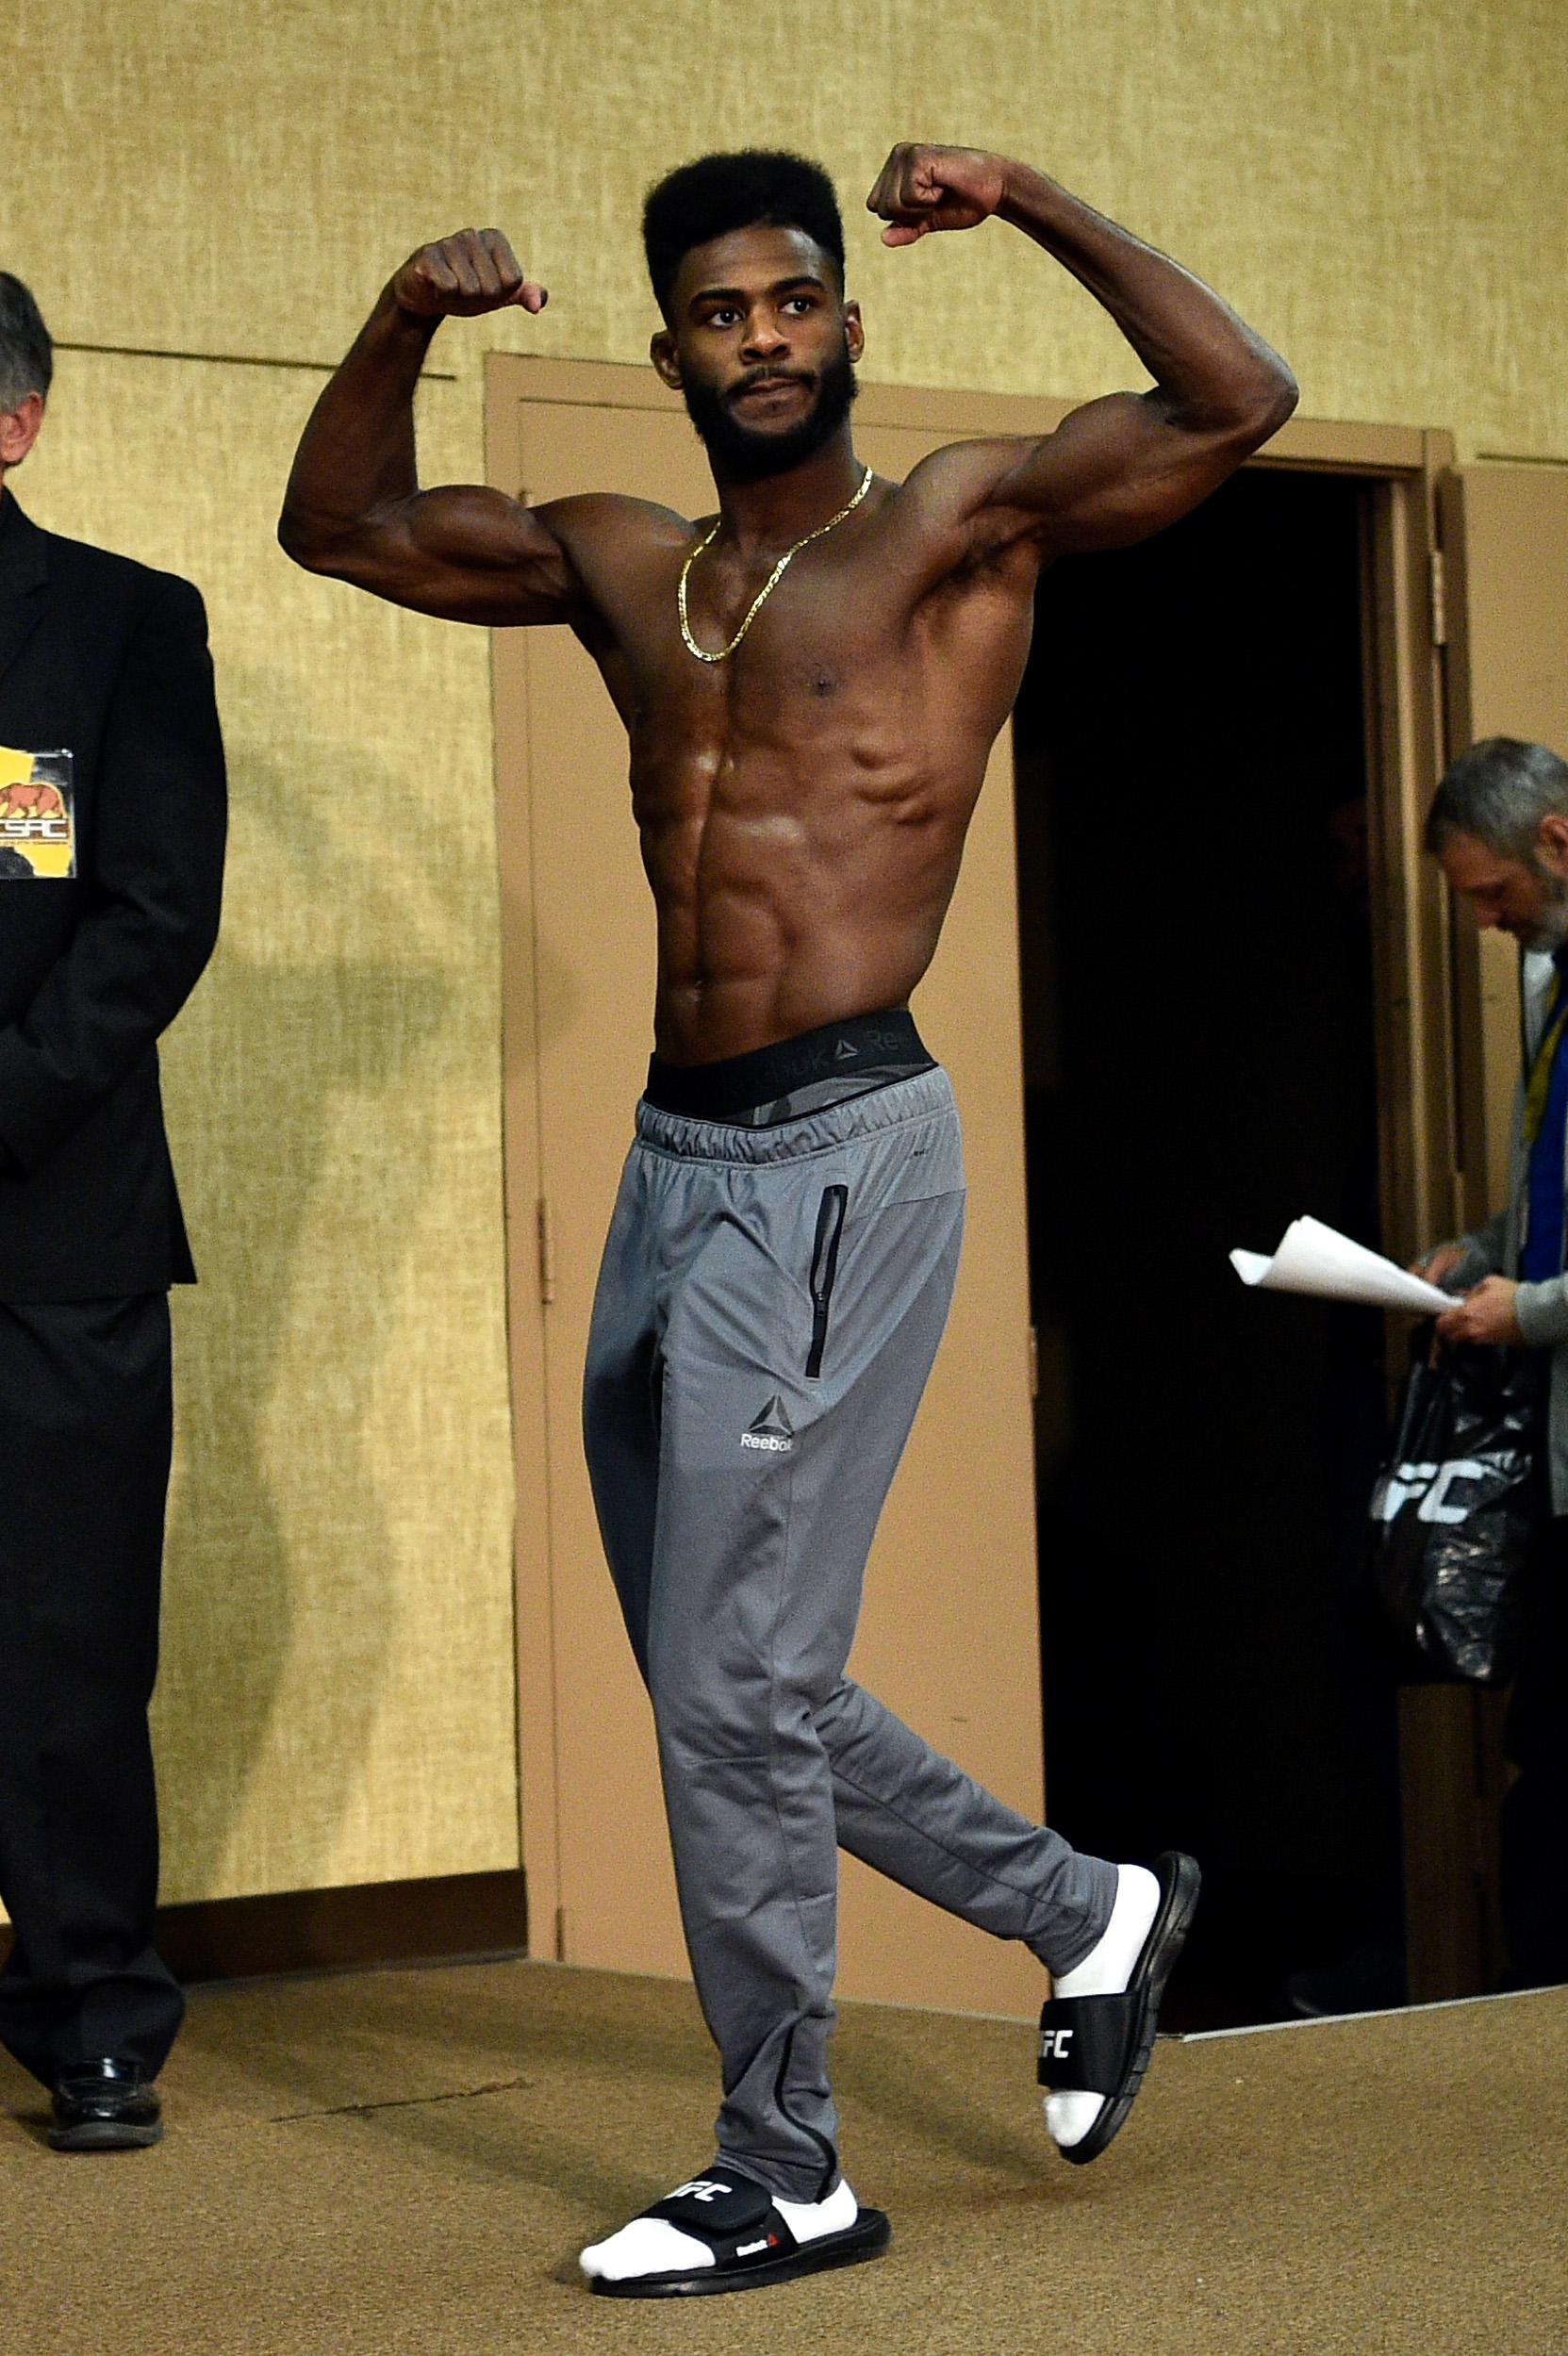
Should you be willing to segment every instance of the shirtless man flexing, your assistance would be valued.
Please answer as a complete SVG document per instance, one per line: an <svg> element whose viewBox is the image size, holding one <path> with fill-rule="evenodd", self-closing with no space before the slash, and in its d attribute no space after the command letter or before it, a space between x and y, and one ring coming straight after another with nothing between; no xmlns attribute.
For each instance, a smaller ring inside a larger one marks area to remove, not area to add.
<svg viewBox="0 0 1568 2356"><path fill-rule="evenodd" d="M567 624L595 659L629 733L632 803L659 919L655 1049L603 1260L585 1376L585 1438L606 1553L654 1712L685 1932L724 2084L715 2164L582 2256L594 2290L640 2298L753 2286L875 2254L890 2231L841 2176L826 2060L835 1959L836 1846L998 1936L1023 1940L1055 1977L1040 2039L1048 2131L1070 2160L1095 2158L1122 2124L1149 2057L1156 2006L1197 1903L1197 1867L1174 1854L1150 1870L1088 1858L1001 1805L844 1676L870 1540L942 1331L958 1257L965 1185L952 1095L906 1009L935 948L988 754L1023 676L1039 570L1059 553L1131 544L1189 512L1286 420L1296 389L1283 364L1200 282L1026 166L970 149L899 146L867 199L889 247L1000 218L1039 243L1099 299L1156 381L1149 391L1093 401L1043 438L974 441L933 453L900 486L860 466L849 429L862 317L845 293L842 229L831 182L793 156L709 156L669 175L647 200L644 239L664 324L652 342L654 370L684 395L716 478L718 517L697 522L625 496L577 496L530 509L487 487L419 487L410 402L439 321L546 302L498 231L467 231L422 249L397 272L305 429L279 531L296 561L421 611L481 625Z"/></svg>

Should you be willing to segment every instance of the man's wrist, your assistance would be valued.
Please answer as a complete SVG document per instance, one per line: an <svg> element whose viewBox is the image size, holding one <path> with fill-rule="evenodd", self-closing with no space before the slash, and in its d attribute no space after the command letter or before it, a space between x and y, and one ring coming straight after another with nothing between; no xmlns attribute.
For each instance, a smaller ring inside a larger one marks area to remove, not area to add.
<svg viewBox="0 0 1568 2356"><path fill-rule="evenodd" d="M387 283L377 306L378 315L395 332L403 334L423 345L428 345L442 321L443 314L414 311L404 305L396 294L396 275Z"/></svg>
<svg viewBox="0 0 1568 2356"><path fill-rule="evenodd" d="M1568 1288L1560 1277L1518 1284L1512 1302L1514 1319L1527 1347L1557 1347L1568 1339Z"/></svg>
<svg viewBox="0 0 1568 2356"><path fill-rule="evenodd" d="M1071 202L1064 189L1036 168L1007 157L994 157L1002 176L1002 194L995 209L995 217L1025 231L1038 235L1048 231L1065 213L1065 206Z"/></svg>

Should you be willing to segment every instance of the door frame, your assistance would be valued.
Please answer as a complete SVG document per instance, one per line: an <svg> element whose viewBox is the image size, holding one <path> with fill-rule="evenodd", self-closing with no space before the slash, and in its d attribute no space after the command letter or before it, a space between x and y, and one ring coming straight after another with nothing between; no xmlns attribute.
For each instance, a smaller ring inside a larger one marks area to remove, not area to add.
<svg viewBox="0 0 1568 2356"><path fill-rule="evenodd" d="M1455 438L1445 430L1294 418L1247 464L1354 477L1369 485L1362 554L1374 967L1383 1233L1391 1255L1407 1260L1470 1223L1485 1194L1487 1152L1475 1077L1480 984L1469 933L1454 926L1442 875L1421 853L1426 807L1466 722L1461 622L1450 646L1448 557L1460 564ZM551 1297L553 1275L534 1085L535 997L527 713L516 666L492 664L496 774L524 784L496 798L502 870L503 1044L509 1346L516 1474L517 1659L521 1836L533 1954L561 1953L548 1430L521 1403L544 1400L542 1324L533 1306ZM1453 1870L1454 1759L1468 1691L1430 1687L1406 1695L1400 1717L1411 1997L1466 1992L1485 1950L1482 1927L1459 1919L1475 1877ZM487 481L527 503L520 412L534 403L676 411L683 404L645 366L490 353L485 361ZM866 423L967 437L1048 434L1079 403L1068 399L862 383L855 416Z"/></svg>

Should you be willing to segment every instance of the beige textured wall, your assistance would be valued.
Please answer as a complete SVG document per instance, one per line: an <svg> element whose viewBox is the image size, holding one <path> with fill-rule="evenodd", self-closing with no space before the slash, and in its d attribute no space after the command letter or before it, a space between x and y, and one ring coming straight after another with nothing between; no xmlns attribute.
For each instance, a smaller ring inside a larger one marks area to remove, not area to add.
<svg viewBox="0 0 1568 2356"><path fill-rule="evenodd" d="M172 1500L165 1656L157 1717L165 1801L168 1899L487 1868L517 1863L503 1304L501 1293L495 929L485 642L360 600L322 595L270 542L306 380L272 370L66 354L43 445L14 484L35 516L196 577L207 594L232 769L233 828L222 947L164 1053L171 1127L203 1283L175 1295L180 1442ZM454 470L473 462L453 387L425 392L428 439Z"/></svg>
<svg viewBox="0 0 1568 2356"><path fill-rule="evenodd" d="M334 357L390 265L419 239L472 218L502 221L554 291L548 314L447 333L422 419L432 473L479 470L482 352L497 343L586 358L637 359L652 324L635 239L637 193L664 165L712 144L785 140L820 154L842 178L874 376L1076 395L1137 379L1089 300L1006 230L887 255L857 203L894 137L966 140L1029 155L1213 278L1293 359L1310 414L1452 425L1463 450L1568 457L1568 335L1561 300L1568 160L1559 127L1568 72L1568 15L1555 0L1085 0L936 11L901 0L739 11L725 0L457 8L449 0L55 0L10 25L0 92L0 262L28 278L62 342L210 356L177 360L63 352L47 442L15 485L39 519L190 572L208 593L235 775L237 832L221 957L170 1045L168 1094L205 1287L177 1304L182 1406L160 1733L171 1898L503 1865L515 1861L489 713L485 639L396 614L289 570L269 535L289 450L320 376L270 363Z"/></svg>
<svg viewBox="0 0 1568 2356"><path fill-rule="evenodd" d="M1560 119L1568 86L1568 14L1556 0L1097 0L933 9L907 0L795 0L788 9L736 8L731 0L503 0L488 10L438 0L260 0L245 10L203 0L54 0L8 32L6 236L13 265L38 278L62 338L298 358L335 355L387 266L419 239L477 215L507 224L554 291L545 321L501 331L530 349L629 361L643 356L651 319L636 250L635 199L651 174L705 145L757 140L803 143L839 173L851 214L854 275L870 310L870 371L895 380L1076 393L1126 379L1118 345L1086 299L1004 229L887 255L857 204L893 137L933 136L997 145L1035 158L1211 276L1292 355L1310 413L1455 425L1468 447L1568 454L1568 354L1561 299L1568 172ZM481 332L454 338L444 360L475 390Z"/></svg>

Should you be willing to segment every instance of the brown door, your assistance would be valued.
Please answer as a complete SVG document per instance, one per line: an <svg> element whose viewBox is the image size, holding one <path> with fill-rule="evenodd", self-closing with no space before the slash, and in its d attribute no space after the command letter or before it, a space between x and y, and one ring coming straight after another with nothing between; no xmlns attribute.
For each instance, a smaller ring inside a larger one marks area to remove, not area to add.
<svg viewBox="0 0 1568 2356"><path fill-rule="evenodd" d="M1543 741L1568 759L1568 468L1494 465L1472 468L1445 478L1445 531L1456 594L1450 599L1452 750L1495 733ZM1520 1047L1517 954L1512 940L1495 931L1479 936L1462 909L1456 912L1456 947L1462 945L1466 969L1474 943L1476 1010L1478 1016L1466 1060L1467 1125L1475 1144L1465 1162L1471 1187L1467 1214L1476 1221L1500 1206L1506 1194L1509 1110L1518 1074Z"/></svg>
<svg viewBox="0 0 1568 2356"><path fill-rule="evenodd" d="M520 1496L519 1614L524 1839L535 1949L573 1962L668 1974L685 1973L652 1728L602 1556L581 1450L578 1402L592 1285L651 1042L654 925L627 801L625 737L591 665L565 630L497 634L496 669L507 995L508 1186ZM966 1124L971 1205L963 1272L949 1328L874 1550L853 1672L933 1741L1032 1817L1043 1811L1011 761L1005 736L995 756L940 954L915 1004L925 1035L951 1071ZM538 501L590 487L621 489L697 514L712 508L712 487L685 417L646 371L494 360L490 378L492 478ZM1039 1968L845 1861L840 1986L848 1994L1021 2014L1040 1998ZM869 462L899 478L945 435L868 421L857 437Z"/></svg>
<svg viewBox="0 0 1568 2356"><path fill-rule="evenodd" d="M1441 491L1448 752L1494 733L1543 741L1568 758L1568 468L1494 465L1443 472ZM1507 1962L1497 1904L1498 1806L1510 1774L1500 1751L1506 1697L1465 1687L1410 1688L1401 1700L1410 1992L1415 2001L1477 1992L1494 1985ZM1507 1197L1509 1110L1521 1063L1517 954L1511 940L1494 931L1479 935L1464 904L1456 902L1447 911L1455 1017L1453 1142L1457 1197L1453 1227L1481 1224Z"/></svg>

